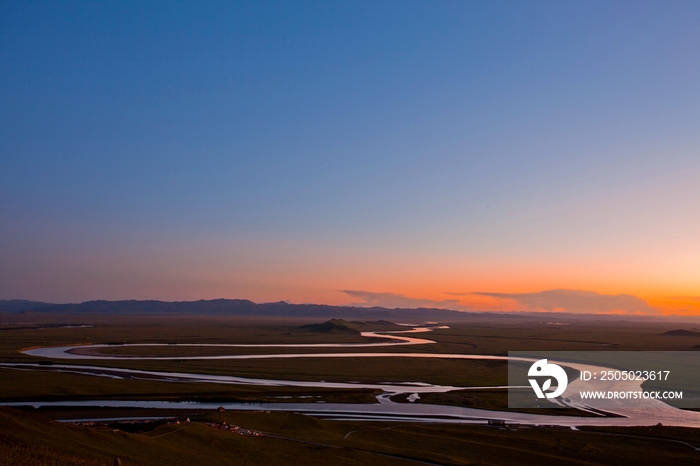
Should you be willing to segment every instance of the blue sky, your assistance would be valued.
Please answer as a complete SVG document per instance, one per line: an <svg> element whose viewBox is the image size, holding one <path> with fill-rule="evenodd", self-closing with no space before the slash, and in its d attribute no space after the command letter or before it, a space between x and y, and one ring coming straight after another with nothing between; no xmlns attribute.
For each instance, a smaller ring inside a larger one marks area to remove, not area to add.
<svg viewBox="0 0 700 466"><path fill-rule="evenodd" d="M561 288L615 294L628 293L655 300L677 295L700 296L697 237L700 233L700 136L700 3L669 2L3 2L0 12L0 249L0 296L65 301L101 298L150 298L247 297L255 299L347 303L343 288L440 301L439 292L528 293ZM517 279L529 270L542 270L540 277Z"/></svg>

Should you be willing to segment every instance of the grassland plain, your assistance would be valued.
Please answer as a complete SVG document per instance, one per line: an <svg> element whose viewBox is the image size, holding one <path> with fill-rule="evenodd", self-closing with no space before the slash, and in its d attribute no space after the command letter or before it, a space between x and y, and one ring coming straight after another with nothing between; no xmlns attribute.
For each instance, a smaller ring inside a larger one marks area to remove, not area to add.
<svg viewBox="0 0 700 466"><path fill-rule="evenodd" d="M22 327L32 324L71 322L95 325L87 328L52 328L0 330L0 362L36 362L37 358L21 354L20 350L28 347L102 343L231 343L250 344L273 343L364 343L375 340L352 334L307 332L298 327L317 320L308 319L155 317L114 318L86 316L22 316ZM186 360L98 360L100 366L280 379L377 382L412 381L461 386L482 386L505 385L507 381L506 362L496 361L420 360L405 358L346 358L341 365L334 359L313 359L196 361ZM516 350L688 350L700 342L700 338L662 335L666 330L678 328L678 324L645 323L620 321L615 324L574 323L558 325L542 322L525 325L521 322L497 323L478 320L472 323L451 323L449 328L418 335L428 337L438 343L410 347L410 352L501 354ZM58 373L4 371L0 384L0 399L7 401L34 399L122 397L150 399L167 397L220 396L224 399L259 399L267 393L290 395L302 392L293 388L267 388L229 385L225 387L206 384L173 384L148 381L116 380ZM109 347L99 351L149 355L187 356L207 353L223 354L273 353L285 351L278 348L210 348L165 346L161 347ZM334 401L343 392L360 402L366 402L371 393L363 389L352 395L347 391L314 389L314 394L332 394ZM406 352L407 347L355 348L359 352ZM319 350L310 348L293 348L294 353L307 353ZM324 348L322 352L347 351L341 348ZM473 398L466 406L473 406Z"/></svg>
<svg viewBox="0 0 700 466"><path fill-rule="evenodd" d="M237 438L201 424L171 434L168 425L142 436L98 428L88 429L56 424L34 414L4 409L0 424L3 451L41 455L47 450L56 458L67 458L62 464L98 464L118 455L128 464L221 464L233 462L253 464L291 464L303 458L305 464L412 464L391 455L442 464L526 464L653 464L665 456L675 464L696 463L700 457L690 446L659 439L665 437L698 445L697 432L690 429L630 429L578 432L559 429L520 429L515 432L483 427L322 421L297 415L280 413L227 413L231 422L285 437ZM352 333L316 333L298 328L318 319L205 318L56 316L12 316L23 321L0 329L0 362L37 362L36 358L19 353L27 347L103 343L366 343L368 339ZM410 352L500 354L518 350L648 350L692 351L700 338L662 333L688 326L676 323L618 322L614 323L570 322L566 326L544 322L494 322L477 319L473 322L446 323L451 327L416 336L437 341L433 344L410 346ZM506 363L498 361L479 361L347 358L340 365L335 359L194 361L180 360L156 361L89 361L103 366L297 380L360 381L415 381L458 386L487 386L507 384ZM0 401L103 399L186 399L236 401L273 401L292 396L295 401L372 402L372 390L305 389L112 379L44 371L0 370ZM419 402L507 410L506 392L482 390L424 395ZM126 351L135 354L201 355L201 348L169 347L109 347L106 351ZM43 323L56 324L64 322L95 325L81 328L35 328ZM409 347L356 348L362 352L406 351ZM49 410L40 412L58 418L83 416L78 410L62 414ZM230 354L245 354L250 349L230 348ZM280 352L280 348L257 349L253 352ZM115 417L126 412L110 411ZM355 430L347 439L338 439ZM294 349L296 353L314 350Z"/></svg>

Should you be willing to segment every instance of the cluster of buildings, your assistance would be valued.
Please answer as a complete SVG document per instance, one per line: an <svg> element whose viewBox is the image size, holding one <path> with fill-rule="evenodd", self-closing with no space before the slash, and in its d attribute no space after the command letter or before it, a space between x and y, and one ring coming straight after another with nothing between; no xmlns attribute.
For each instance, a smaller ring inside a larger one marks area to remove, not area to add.
<svg viewBox="0 0 700 466"><path fill-rule="evenodd" d="M232 425L225 422L206 422L206 425L215 428L228 431L242 435L256 436L260 436L264 435L262 432L250 429L246 429L236 425Z"/></svg>

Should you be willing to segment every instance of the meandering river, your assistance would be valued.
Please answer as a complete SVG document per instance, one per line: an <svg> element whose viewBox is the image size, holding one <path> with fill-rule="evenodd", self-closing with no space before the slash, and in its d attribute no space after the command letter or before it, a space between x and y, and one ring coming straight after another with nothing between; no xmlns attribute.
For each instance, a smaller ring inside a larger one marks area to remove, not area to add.
<svg viewBox="0 0 700 466"><path fill-rule="evenodd" d="M466 387L430 384L419 382L389 383L369 383L282 380L104 367L93 365L14 363L0 363L0 367L22 370L45 370L124 379L128 378L172 382L194 382L267 386L285 386L315 388L363 389L382 390L375 404L315 403L224 403L227 409L293 411L336 420L358 420L472 423L483 423L489 420L500 420L510 423L537 425L578 426L633 426L658 424L700 428L700 413L676 408L657 400L645 400L644 404L620 403L612 412L620 417L589 417L555 416L414 403L396 403L390 400L395 394L408 393L415 399L421 394L461 390L506 389L510 387ZM420 358L488 360L509 360L506 356L437 353L371 353L355 352L333 353L292 353L197 356L150 356L85 354L86 349L92 352L116 345L76 345L27 349L24 354L43 358L79 360L196 360L304 358ZM121 346L146 347L159 346L265 348L360 348L433 344L433 340L405 336L406 333L422 333L431 331L432 327L418 327L407 331L391 332L363 332L362 336L390 341L367 343L279 344L134 344ZM24 405L41 406L78 406L213 409L221 404L188 402L140 401L91 400L70 402L35 402L1 403L8 406ZM596 400L583 400L571 397L568 402L573 407L611 412L609 403L602 404ZM605 389L624 390L641 390L641 381L612 381ZM610 368L579 363L557 362L579 371L601 372ZM569 386L577 390L580 380L573 380ZM516 358L529 363L535 359Z"/></svg>

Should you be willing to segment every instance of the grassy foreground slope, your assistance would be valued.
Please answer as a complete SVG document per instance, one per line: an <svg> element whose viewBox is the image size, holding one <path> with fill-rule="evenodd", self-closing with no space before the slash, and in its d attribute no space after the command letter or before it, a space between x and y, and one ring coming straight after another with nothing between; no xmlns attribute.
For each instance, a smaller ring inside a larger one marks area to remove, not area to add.
<svg viewBox="0 0 700 466"><path fill-rule="evenodd" d="M557 428L524 428L505 430L491 427L430 424L339 422L325 421L292 413L226 412L221 420L262 432L263 436L248 436L217 429L200 422L164 425L144 434L133 434L104 427L79 427L54 422L32 413L0 408L0 465L38 464L57 465L111 465L114 458L119 457L124 465L172 465L233 464L242 465L341 464L411 465L420 463L452 465L483 464L591 465L596 464L632 465L647 464L698 464L700 453L687 444L697 445L698 433L691 429L647 428L631 431L634 435L597 431L575 431ZM217 413L192 420L217 419Z"/></svg>
<svg viewBox="0 0 700 466"><path fill-rule="evenodd" d="M297 442L269 437L255 437L234 434L216 429L199 422L185 423L178 425L164 425L146 434L133 434L104 427L85 428L59 423L30 413L0 408L0 458L0 465L41 465L45 464L66 465L113 465L113 458L120 458L124 466L131 465L280 464L405 464L403 460L379 456L358 450L324 447L303 442Z"/></svg>

